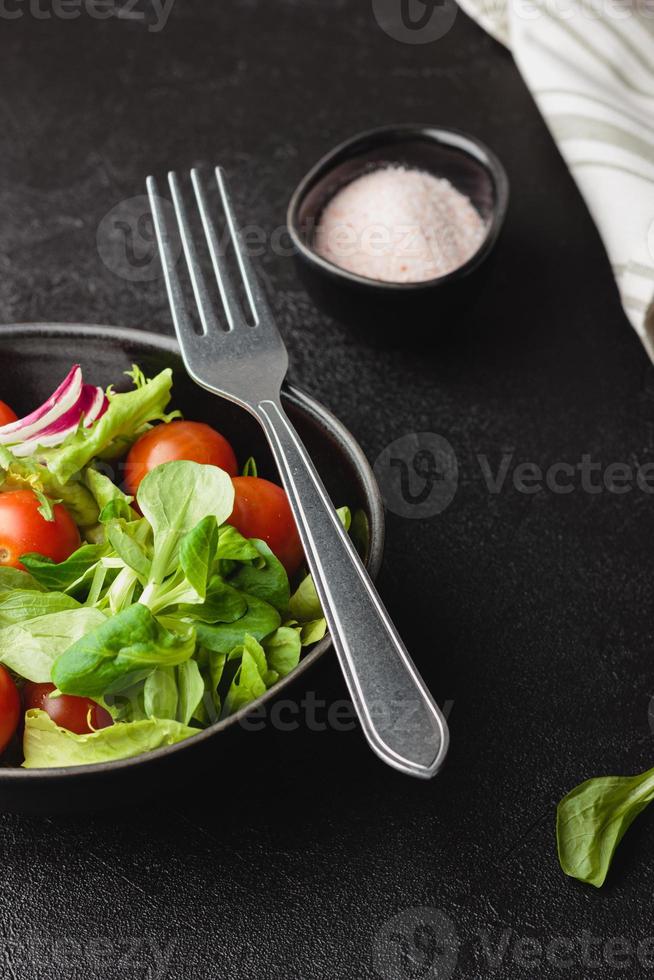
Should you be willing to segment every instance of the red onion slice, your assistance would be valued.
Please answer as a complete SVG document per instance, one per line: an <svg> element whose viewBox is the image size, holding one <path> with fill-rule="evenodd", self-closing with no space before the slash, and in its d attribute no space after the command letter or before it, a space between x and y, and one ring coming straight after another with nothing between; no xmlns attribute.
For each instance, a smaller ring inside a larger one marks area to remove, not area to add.
<svg viewBox="0 0 654 980"><path fill-rule="evenodd" d="M77 430L82 414L84 418L84 427L88 428L102 415L108 406L108 401L102 389L95 386L84 384L76 403L49 425L41 429L30 438L12 447L11 451L15 456L20 458L28 456L35 452L38 447L46 448L58 445Z"/></svg>
<svg viewBox="0 0 654 980"><path fill-rule="evenodd" d="M109 405L109 401L103 389L99 387L84 385L83 388L91 388L94 392L94 398L89 410L85 413L84 428L90 428L94 422L102 416L106 411Z"/></svg>
<svg viewBox="0 0 654 980"><path fill-rule="evenodd" d="M79 365L74 365L68 375L46 402L36 410L23 418L0 427L0 444L8 445L30 439L54 422L76 405L82 392L82 372Z"/></svg>

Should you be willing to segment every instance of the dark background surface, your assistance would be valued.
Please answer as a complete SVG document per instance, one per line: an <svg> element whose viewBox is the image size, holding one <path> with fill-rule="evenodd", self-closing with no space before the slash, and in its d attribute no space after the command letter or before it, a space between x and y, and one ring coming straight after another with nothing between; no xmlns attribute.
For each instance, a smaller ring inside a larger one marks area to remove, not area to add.
<svg viewBox="0 0 654 980"><path fill-rule="evenodd" d="M504 450L545 467L558 460L644 463L653 460L654 373L620 309L609 266L592 223L509 55L460 14L446 37L425 46L398 43L380 30L367 1L177 0L166 28L155 34L140 20L41 20L29 13L0 25L0 321L99 321L171 332L161 279L133 283L106 266L97 245L98 227L114 206L143 192L146 173L221 161L230 173L242 220L261 223L268 233L283 223L287 198L304 171L335 142L371 125L412 120L459 126L485 139L504 161L513 188L509 215L491 276L445 339L437 310L425 304L422 323L433 340L411 339L411 323L403 324L397 344L353 333L317 311L302 290L292 260L268 251L259 263L291 355L293 378L339 414L373 461L390 441L415 431L446 435L458 455L461 486L446 512L424 521L389 516L387 551L379 588L440 704L451 701L452 746L446 770L429 785L390 772L369 753L359 732L270 732L246 736L192 788L135 808L130 798L106 800L115 809L100 816L46 819L0 816L0 975L15 978L373 977L375 951L405 947L406 958L387 959L386 977L645 976L654 966L636 946L654 933L651 910L654 869L653 814L643 814L624 842L607 886L599 892L563 878L554 850L555 803L574 784L593 774L638 771L654 763L648 708L652 687L652 500L644 493L519 494L509 479L500 494L489 494L475 456L486 453L495 469ZM457 964L437 954L429 973L429 938L438 910L448 917L461 945ZM346 697L335 659L329 656L301 684L328 702Z"/></svg>

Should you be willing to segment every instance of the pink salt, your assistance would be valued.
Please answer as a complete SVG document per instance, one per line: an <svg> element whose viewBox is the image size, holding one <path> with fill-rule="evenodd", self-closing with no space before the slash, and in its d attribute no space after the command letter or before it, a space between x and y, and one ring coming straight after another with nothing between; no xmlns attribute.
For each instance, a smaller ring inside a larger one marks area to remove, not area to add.
<svg viewBox="0 0 654 980"><path fill-rule="evenodd" d="M322 257L345 270L371 279L401 283L422 282L442 276L461 266L477 251L486 234L486 225L468 197L456 190L449 181L415 169L387 166L359 177L336 193L324 209L317 229L315 247Z"/></svg>

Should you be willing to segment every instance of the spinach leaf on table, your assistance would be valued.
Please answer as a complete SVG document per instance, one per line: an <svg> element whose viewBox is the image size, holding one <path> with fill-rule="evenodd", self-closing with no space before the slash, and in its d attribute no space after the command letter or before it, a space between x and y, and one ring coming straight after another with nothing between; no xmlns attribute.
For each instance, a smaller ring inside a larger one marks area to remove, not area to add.
<svg viewBox="0 0 654 980"><path fill-rule="evenodd" d="M557 842L560 864L565 874L600 888L604 882L617 846L633 821L654 798L654 768L638 775L600 777L585 781L565 796L557 807Z"/></svg>

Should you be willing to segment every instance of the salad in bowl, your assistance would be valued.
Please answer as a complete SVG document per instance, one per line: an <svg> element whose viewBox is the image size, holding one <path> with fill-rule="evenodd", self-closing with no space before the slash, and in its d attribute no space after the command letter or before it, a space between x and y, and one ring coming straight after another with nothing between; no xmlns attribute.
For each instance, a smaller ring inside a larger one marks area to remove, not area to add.
<svg viewBox="0 0 654 980"><path fill-rule="evenodd" d="M22 419L0 402L0 752L21 750L25 768L67 767L124 759L188 739L254 701L297 667L304 649L324 637L326 625L311 578L306 574L301 544L284 489L258 475L254 458L238 461L229 440L207 423L184 419L171 407L172 371L167 367L149 379L136 365L128 372L133 387L123 393L86 384L80 366L76 364L46 402ZM343 508L338 512L346 527L363 536L366 518Z"/></svg>

